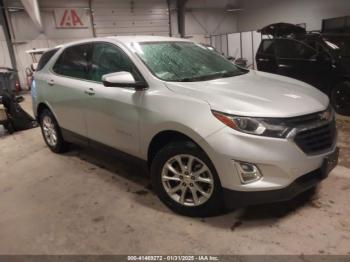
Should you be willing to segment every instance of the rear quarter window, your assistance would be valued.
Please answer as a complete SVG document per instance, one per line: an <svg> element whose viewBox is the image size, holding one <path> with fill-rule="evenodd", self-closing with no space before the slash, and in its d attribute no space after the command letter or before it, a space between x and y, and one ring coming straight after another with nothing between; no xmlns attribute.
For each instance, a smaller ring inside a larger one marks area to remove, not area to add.
<svg viewBox="0 0 350 262"><path fill-rule="evenodd" d="M309 46L301 42L291 39L280 39L276 40L277 45L276 48L276 53L277 57L281 58L294 59L309 59L316 55L316 50L315 50Z"/></svg>
<svg viewBox="0 0 350 262"><path fill-rule="evenodd" d="M55 49L53 49L46 52L42 55L38 63L36 71L40 71L48 62L59 49L57 48Z"/></svg>
<svg viewBox="0 0 350 262"><path fill-rule="evenodd" d="M88 79L89 64L91 53L91 46L90 42L85 44L80 44L68 47L64 50L56 62L53 68L54 72L60 75L81 79Z"/></svg>

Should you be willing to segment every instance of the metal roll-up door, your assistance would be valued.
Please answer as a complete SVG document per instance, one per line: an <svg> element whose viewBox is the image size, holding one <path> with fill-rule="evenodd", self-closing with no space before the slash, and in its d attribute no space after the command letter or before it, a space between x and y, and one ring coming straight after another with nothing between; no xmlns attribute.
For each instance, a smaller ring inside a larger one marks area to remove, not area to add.
<svg viewBox="0 0 350 262"><path fill-rule="evenodd" d="M119 35L154 35L169 36L169 18L167 0L133 0L135 1L127 0L93 0L92 2L94 31L96 36Z"/></svg>

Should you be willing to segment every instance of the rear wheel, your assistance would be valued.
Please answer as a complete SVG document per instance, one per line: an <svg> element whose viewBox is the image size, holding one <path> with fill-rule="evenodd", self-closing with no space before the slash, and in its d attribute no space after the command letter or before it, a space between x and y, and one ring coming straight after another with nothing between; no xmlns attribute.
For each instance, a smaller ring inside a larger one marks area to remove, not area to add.
<svg viewBox="0 0 350 262"><path fill-rule="evenodd" d="M44 109L40 115L40 124L44 140L47 145L53 152L57 153L61 153L65 152L68 148L68 145L64 140L62 136L60 128L55 118L51 112L47 109Z"/></svg>
<svg viewBox="0 0 350 262"><path fill-rule="evenodd" d="M345 115L350 115L350 82L343 82L334 87L331 92L331 102L333 107L337 113Z"/></svg>
<svg viewBox="0 0 350 262"><path fill-rule="evenodd" d="M175 142L166 146L157 153L151 166L152 181L156 192L159 197L169 208L178 213L190 216L205 216L214 215L221 211L223 206L221 185L218 176L214 167L207 155L197 146L191 142Z"/></svg>

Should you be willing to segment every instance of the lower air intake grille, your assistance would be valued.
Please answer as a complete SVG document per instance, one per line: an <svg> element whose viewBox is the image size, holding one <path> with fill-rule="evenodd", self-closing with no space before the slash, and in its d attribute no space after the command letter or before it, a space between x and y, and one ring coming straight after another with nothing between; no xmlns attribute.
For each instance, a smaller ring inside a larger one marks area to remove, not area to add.
<svg viewBox="0 0 350 262"><path fill-rule="evenodd" d="M314 128L299 132L295 137L295 141L298 146L307 154L316 154L331 148L335 140L336 134L336 129L335 122L333 121L329 123L320 127Z"/></svg>

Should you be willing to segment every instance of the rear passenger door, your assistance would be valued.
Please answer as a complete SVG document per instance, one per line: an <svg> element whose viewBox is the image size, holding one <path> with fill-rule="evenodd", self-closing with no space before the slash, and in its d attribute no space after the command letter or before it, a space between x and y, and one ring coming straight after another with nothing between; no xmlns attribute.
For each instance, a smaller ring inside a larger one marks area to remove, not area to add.
<svg viewBox="0 0 350 262"><path fill-rule="evenodd" d="M88 77L89 61L91 54L91 44L80 44L66 48L60 55L53 67L52 72L46 80L48 92L47 93L47 100L53 110L61 128L71 131L82 136L86 136L87 134L85 119L85 108L87 100L87 95L85 94L87 87L86 82Z"/></svg>
<svg viewBox="0 0 350 262"><path fill-rule="evenodd" d="M272 73L276 73L277 70L275 56L275 44L273 39L263 39L261 43L257 53L256 56L256 61L258 70L261 71Z"/></svg>
<svg viewBox="0 0 350 262"><path fill-rule="evenodd" d="M139 115L138 106L142 97L143 93L132 88L112 87L107 87L102 84L102 76L109 73L125 71L133 74L135 79L140 77L136 68L126 53L120 48L113 44L105 42L94 42L89 74L89 78L93 94L89 96L86 105L86 121L88 136L90 139L117 149L132 155L139 155L139 136L138 129Z"/></svg>

